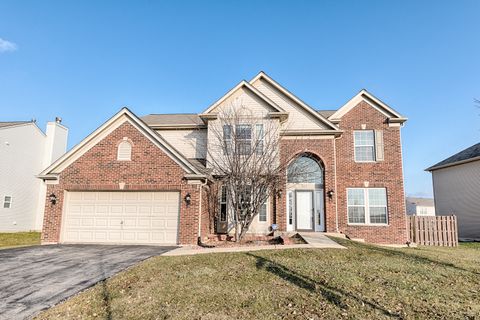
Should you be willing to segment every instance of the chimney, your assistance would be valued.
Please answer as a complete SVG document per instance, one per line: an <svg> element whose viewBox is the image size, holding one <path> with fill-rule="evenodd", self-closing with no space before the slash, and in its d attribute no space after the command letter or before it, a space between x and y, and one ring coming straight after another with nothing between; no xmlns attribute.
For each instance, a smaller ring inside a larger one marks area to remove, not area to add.
<svg viewBox="0 0 480 320"><path fill-rule="evenodd" d="M67 128L61 124L62 119L60 117L56 117L55 120L47 123L46 132L46 136L44 154L44 167L47 167L65 153L67 146L68 128Z"/></svg>

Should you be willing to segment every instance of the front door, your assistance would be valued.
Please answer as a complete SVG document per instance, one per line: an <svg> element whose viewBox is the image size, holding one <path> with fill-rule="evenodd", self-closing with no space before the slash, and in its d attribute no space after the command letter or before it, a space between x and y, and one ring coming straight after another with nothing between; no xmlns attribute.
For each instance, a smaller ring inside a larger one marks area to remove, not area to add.
<svg viewBox="0 0 480 320"><path fill-rule="evenodd" d="M314 225L313 206L313 191L296 191L296 230L313 230Z"/></svg>

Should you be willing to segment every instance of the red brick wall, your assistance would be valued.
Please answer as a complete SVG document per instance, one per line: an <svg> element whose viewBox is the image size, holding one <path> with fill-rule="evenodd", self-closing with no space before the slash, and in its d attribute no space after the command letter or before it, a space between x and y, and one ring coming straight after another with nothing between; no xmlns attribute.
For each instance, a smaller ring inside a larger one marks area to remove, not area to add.
<svg viewBox="0 0 480 320"><path fill-rule="evenodd" d="M340 231L352 237L365 239L367 242L404 244L407 240L406 235L405 201L404 193L401 150L400 127L389 127L386 116L376 110L365 102L361 102L341 118L339 126L344 132L340 138L336 140L337 168L337 190ZM386 188L387 192L388 218L389 226L353 226L347 224L347 202L346 187L358 187L363 188L365 180L369 182L369 187L379 187ZM372 163L355 163L354 158L354 151L353 130L362 130L362 124L366 124L366 129L375 130L383 130L384 142L384 161Z"/></svg>
<svg viewBox="0 0 480 320"><path fill-rule="evenodd" d="M334 169L334 139L324 139L307 137L309 138L299 138L283 138L280 145L281 161L283 164L294 156L304 153L309 153L322 162L324 169L324 185L325 208L325 220L326 230L330 232L335 232L335 198L331 199L328 198L325 193L331 190L335 190ZM286 186L282 193L282 197L278 199L277 206L277 223L280 230L286 230L287 214L286 209L287 193Z"/></svg>
<svg viewBox="0 0 480 320"><path fill-rule="evenodd" d="M48 185L42 239L44 243L59 242L62 214L64 191L88 191L120 190L119 183L126 183L123 190L162 191L180 191L180 205L179 244L193 244L197 242L199 202L199 185L188 184L183 178L185 171L175 162L133 126L126 122L121 125L60 173L60 183L56 185ZM117 161L117 145L125 136L133 143L132 152L132 161ZM57 197L57 203L53 206L47 197L53 192ZM192 201L188 207L183 200L187 192L191 194Z"/></svg>

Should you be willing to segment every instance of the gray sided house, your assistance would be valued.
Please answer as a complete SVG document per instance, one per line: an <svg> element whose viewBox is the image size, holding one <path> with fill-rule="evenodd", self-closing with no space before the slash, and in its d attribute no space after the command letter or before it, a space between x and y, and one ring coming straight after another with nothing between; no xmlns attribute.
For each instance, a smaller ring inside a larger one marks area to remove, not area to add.
<svg viewBox="0 0 480 320"><path fill-rule="evenodd" d="M458 224L459 238L463 240L480 240L480 142L426 169L432 173L433 188L434 192L435 208L437 215L456 215L458 219Z"/></svg>

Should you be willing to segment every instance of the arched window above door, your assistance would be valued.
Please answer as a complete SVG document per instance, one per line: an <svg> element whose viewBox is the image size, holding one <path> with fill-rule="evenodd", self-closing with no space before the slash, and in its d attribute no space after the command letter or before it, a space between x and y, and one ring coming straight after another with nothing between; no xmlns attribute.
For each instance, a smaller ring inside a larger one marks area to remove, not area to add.
<svg viewBox="0 0 480 320"><path fill-rule="evenodd" d="M307 154L305 154L300 156L294 160L290 163L287 169L287 183L308 183L323 184L323 169L321 165L318 161Z"/></svg>

